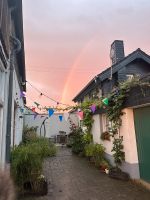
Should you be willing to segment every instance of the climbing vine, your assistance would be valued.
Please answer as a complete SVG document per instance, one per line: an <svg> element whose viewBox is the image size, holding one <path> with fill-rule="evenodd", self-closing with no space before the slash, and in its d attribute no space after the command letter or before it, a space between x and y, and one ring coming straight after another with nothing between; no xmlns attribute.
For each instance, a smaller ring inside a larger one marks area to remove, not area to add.
<svg viewBox="0 0 150 200"><path fill-rule="evenodd" d="M109 127L109 131L107 134L108 137L108 134L114 138L112 150L116 166L120 165L125 158L125 154L123 151L123 138L120 134L120 128L122 124L122 120L121 118L124 113L123 114L124 103L129 94L129 92L133 87L140 86L142 92L142 86L146 86L144 85L150 86L149 82L141 82L138 77L134 77L133 79L125 81L126 82L119 83L118 87L115 88L107 97L108 98L103 99L88 101L84 102L76 107L76 109L79 108L83 111L84 115L83 120L83 126L86 127L86 133L87 133L91 134L91 130L93 122L94 122L93 118L93 114L90 108L91 105L94 104L98 107L100 108L101 107L105 108L106 114L108 119L111 123L111 127ZM108 100L108 106L107 103L106 103Z"/></svg>
<svg viewBox="0 0 150 200"><path fill-rule="evenodd" d="M110 133L112 137L114 137L112 152L114 152L113 157L114 155L114 160L116 164L116 166L120 165L125 158L125 154L123 151L123 138L124 137L120 136L120 128L122 124L122 120L121 118L124 113L123 113L124 103L128 95L131 88L137 86L142 85L142 84L137 76L131 80L128 80L119 84L117 88L109 95L109 104L106 110L107 118L108 116L109 121L111 121L112 125L110 129ZM116 138L115 135L118 135Z"/></svg>

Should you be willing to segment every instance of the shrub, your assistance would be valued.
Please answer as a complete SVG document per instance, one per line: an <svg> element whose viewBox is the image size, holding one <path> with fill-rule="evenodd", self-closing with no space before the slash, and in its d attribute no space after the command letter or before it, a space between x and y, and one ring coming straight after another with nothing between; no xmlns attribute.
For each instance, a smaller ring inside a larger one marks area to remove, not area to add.
<svg viewBox="0 0 150 200"><path fill-rule="evenodd" d="M85 146L85 156L88 157L93 157L94 153L94 146L96 146L92 143Z"/></svg>
<svg viewBox="0 0 150 200"><path fill-rule="evenodd" d="M28 145L20 145L22 146L15 147L12 152L11 157L11 169L12 175L17 185L22 189L23 189L24 183L27 182L35 182L36 178L41 174L42 166L42 159L40 154L39 156L39 153L38 146ZM33 186L32 186L33 188L35 187Z"/></svg>
<svg viewBox="0 0 150 200"><path fill-rule="evenodd" d="M123 141L123 137L119 137L121 138L114 138L113 145L113 147L111 151L114 152L113 157L114 157L114 161L117 167L122 164L122 163L125 159L125 152L123 150L123 143L122 145Z"/></svg>
<svg viewBox="0 0 150 200"><path fill-rule="evenodd" d="M83 132L82 132L81 128L77 128L76 131L72 136L72 151L75 153L79 154L79 153L84 151L85 143L83 136Z"/></svg>
<svg viewBox="0 0 150 200"><path fill-rule="evenodd" d="M90 144L93 140L92 134L88 133L87 133L83 135L84 142L87 144Z"/></svg>
<svg viewBox="0 0 150 200"><path fill-rule="evenodd" d="M38 137L29 145L33 146L37 146L38 148L39 154L40 154L42 159L48 157L55 156L56 154L56 150L57 152L56 146L46 138L42 137Z"/></svg>
<svg viewBox="0 0 150 200"><path fill-rule="evenodd" d="M96 166L100 166L100 164L102 161L104 157L104 153L105 149L103 145L101 144L95 144L94 146L94 150L93 155L95 163Z"/></svg>
<svg viewBox="0 0 150 200"><path fill-rule="evenodd" d="M18 186L23 190L25 182L26 183L30 183L32 191L35 191L38 184L37 183L38 180L36 179L41 175L42 169L42 165L43 159L49 156L54 156L56 153L56 147L52 142L51 144L47 138L41 138L37 137L33 139L35 140L30 140L30 142L26 143L14 148L12 151L11 156L11 171L15 181Z"/></svg>
<svg viewBox="0 0 150 200"><path fill-rule="evenodd" d="M23 132L23 134L22 143L25 144L33 141L36 140L37 136L36 130L37 132L37 127L31 127L25 126Z"/></svg>

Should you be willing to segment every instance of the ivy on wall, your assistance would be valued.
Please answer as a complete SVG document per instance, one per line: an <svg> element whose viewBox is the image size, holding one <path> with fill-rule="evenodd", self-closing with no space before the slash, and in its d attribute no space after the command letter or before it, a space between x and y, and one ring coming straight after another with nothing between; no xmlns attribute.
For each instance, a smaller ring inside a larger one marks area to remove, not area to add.
<svg viewBox="0 0 150 200"><path fill-rule="evenodd" d="M142 91L142 86L146 85L150 86L149 82L141 82L138 77L134 77L133 79L120 83L117 88L116 88L105 98L105 102L103 98L98 100L94 100L86 102L84 102L79 106L83 111L84 112L83 125L87 128L87 132L91 134L91 130L93 122L94 122L92 117L93 115L90 109L89 108L93 103L98 107L103 107L106 100L108 101L108 105L107 106L105 105L106 114L109 121L111 121L112 125L109 131L110 137L111 135L114 139L113 143L112 152L114 152L113 157L114 155L114 160L116 164L116 166L120 165L123 163L121 162L125 160L125 154L123 151L123 138L120 134L120 128L122 124L122 120L121 118L123 114L124 103L126 99L128 96L129 92L133 87L140 86Z"/></svg>

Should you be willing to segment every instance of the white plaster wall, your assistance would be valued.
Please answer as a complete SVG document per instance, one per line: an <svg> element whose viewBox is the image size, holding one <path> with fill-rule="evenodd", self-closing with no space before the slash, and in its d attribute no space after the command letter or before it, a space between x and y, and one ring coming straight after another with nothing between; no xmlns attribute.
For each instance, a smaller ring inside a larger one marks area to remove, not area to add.
<svg viewBox="0 0 150 200"><path fill-rule="evenodd" d="M5 162L5 158L6 144L6 133L7 117L7 113L8 97L8 84L9 72L7 72L4 68L3 64L2 63L0 59L0 100L1 104L0 113L0 165L4 166Z"/></svg>
<svg viewBox="0 0 150 200"><path fill-rule="evenodd" d="M112 155L112 151L111 153L112 147L112 141L113 140L109 141L104 140L106 141L101 140L100 136L101 136L102 129L101 125L102 127L101 122L101 115L97 114L98 115L94 115L93 118L94 120L92 128L93 141L94 143L103 144L103 145L105 148L105 152L109 154L110 155Z"/></svg>
<svg viewBox="0 0 150 200"><path fill-rule="evenodd" d="M93 123L92 128L93 142L96 143L100 144L100 136L101 132L100 121L100 115L94 115L93 118L94 122Z"/></svg>
<svg viewBox="0 0 150 200"><path fill-rule="evenodd" d="M122 137L123 135L123 142L125 154L125 161L131 163L138 163L138 156L137 152L136 137L135 133L134 120L133 109L125 109L123 110L124 114L122 117L122 125L120 129L120 133Z"/></svg>
<svg viewBox="0 0 150 200"><path fill-rule="evenodd" d="M37 115L36 119L34 121L34 115L32 114L25 114L24 117L24 125L28 125L30 127L34 126L35 128L36 126L38 127L37 132L40 136L40 128L42 123L47 116L48 118L45 122L46 132L46 137L50 137L55 136L59 134L59 131L65 131L68 135L70 132L70 125L69 120L67 121L65 121L64 116L62 122L60 122L59 117L60 114L55 113L50 117L48 117L48 115ZM76 114L70 114L70 117L73 123L77 125L78 123L78 118ZM43 137L44 133L43 126L42 128L41 134ZM41 119L41 116L45 116L43 117Z"/></svg>
<svg viewBox="0 0 150 200"><path fill-rule="evenodd" d="M129 163L138 163L138 158L136 142L136 138L134 124L134 120L133 109L125 109L123 110L124 114L122 117L122 125L120 129L120 135L123 136L123 142L125 154L125 161ZM93 139L94 142L97 143L102 143L106 149L105 152L112 156L113 152L111 152L113 144L113 139L110 140L112 141L104 141L100 139L101 131L102 130L100 120L100 115L94 115L93 117L94 121L92 129Z"/></svg>
<svg viewBox="0 0 150 200"><path fill-rule="evenodd" d="M18 145L22 140L23 126L23 113L21 113L21 109L19 108L24 108L24 105L23 100L24 99L20 98L20 93L21 91L18 78L16 73L14 70L13 87L13 92L12 109L12 114L11 131L11 145L13 145L13 139L14 141L14 145ZM15 110L14 109L15 105L17 106ZM14 140L13 138L14 136Z"/></svg>

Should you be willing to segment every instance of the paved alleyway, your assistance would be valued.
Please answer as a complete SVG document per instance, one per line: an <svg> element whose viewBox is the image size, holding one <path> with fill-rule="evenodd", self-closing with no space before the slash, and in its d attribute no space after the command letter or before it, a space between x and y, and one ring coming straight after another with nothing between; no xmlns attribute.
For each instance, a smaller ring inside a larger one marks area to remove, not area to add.
<svg viewBox="0 0 150 200"><path fill-rule="evenodd" d="M62 148L60 152L58 153L57 157L51 158L48 159L45 164L45 172L47 175L49 183L49 191L47 196L38 198L30 198L32 199L26 198L29 200L142 200L150 200L150 192L141 187L135 185L130 182L124 182L116 180L111 179L89 164L85 159L72 155L71 154L70 150L66 149L67 148Z"/></svg>

